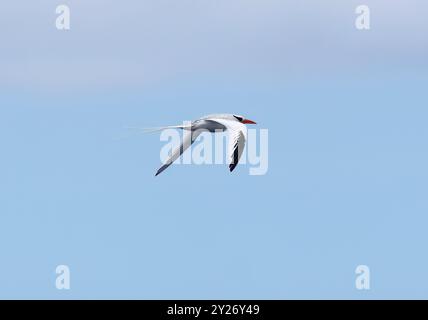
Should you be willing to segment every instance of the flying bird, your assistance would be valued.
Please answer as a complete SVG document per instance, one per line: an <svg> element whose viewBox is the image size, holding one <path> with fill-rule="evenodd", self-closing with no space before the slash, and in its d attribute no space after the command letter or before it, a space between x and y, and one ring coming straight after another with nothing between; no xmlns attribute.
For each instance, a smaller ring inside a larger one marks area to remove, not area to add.
<svg viewBox="0 0 428 320"><path fill-rule="evenodd" d="M184 135L183 140L180 146L173 150L170 156L163 166L158 170L155 176L158 176L180 157L193 143L202 132L210 132L214 133L219 132L228 132L229 136L229 142L228 147L230 159L229 160L229 166L230 172L233 172L237 165L242 155L245 145L247 137L247 131L246 124L257 124L254 121L246 119L242 116L230 114L213 114L201 118L184 125L172 126L157 128L151 131L160 131L166 129L181 129L186 131Z"/></svg>

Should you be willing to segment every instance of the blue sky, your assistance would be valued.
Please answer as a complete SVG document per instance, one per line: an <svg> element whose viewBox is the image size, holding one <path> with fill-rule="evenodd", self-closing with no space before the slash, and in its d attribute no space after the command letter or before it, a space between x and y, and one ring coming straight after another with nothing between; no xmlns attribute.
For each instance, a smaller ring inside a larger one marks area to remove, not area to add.
<svg viewBox="0 0 428 320"><path fill-rule="evenodd" d="M428 298L428 259L426 255L428 200L427 104L428 4L423 1L364 1L371 9L371 30L359 31L354 28L356 1L225 1L65 1L71 8L71 31L58 31L55 27L55 9L59 2L46 0L42 2L18 1L0 3L0 147L0 245L1 251L0 298L39 298L224 299L353 298ZM259 122L258 128L269 129L269 173L262 177L249 176L245 165L230 174L225 166L174 166L155 179L162 144L156 135L130 135L125 126L153 126L175 124L207 114L224 112L241 114ZM71 267L71 291L60 291L55 288L55 268L62 263ZM371 291L355 290L356 266L367 265L371 271Z"/></svg>

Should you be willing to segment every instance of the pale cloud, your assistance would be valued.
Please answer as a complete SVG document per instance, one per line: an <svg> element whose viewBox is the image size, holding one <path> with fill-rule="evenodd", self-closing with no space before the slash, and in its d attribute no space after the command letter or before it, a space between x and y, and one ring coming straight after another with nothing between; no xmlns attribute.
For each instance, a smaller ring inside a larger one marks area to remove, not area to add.
<svg viewBox="0 0 428 320"><path fill-rule="evenodd" d="M41 2L19 0L0 4L0 33L1 39L0 84L4 86L25 86L45 88L70 87L84 87L112 85L126 86L133 85L140 86L186 75L242 75L256 78L266 76L286 77L291 74L300 74L358 68L362 66L375 67L379 63L398 60L415 64L426 64L428 21L425 14L428 10L428 2L420 0L399 1L375 0L364 1L372 10L372 29L363 36L354 29L354 9L362 1L256 0L151 0L139 1L135 0L115 1L110 0L66 1L71 10L71 31L59 32L55 27L55 11L58 1L48 0Z"/></svg>

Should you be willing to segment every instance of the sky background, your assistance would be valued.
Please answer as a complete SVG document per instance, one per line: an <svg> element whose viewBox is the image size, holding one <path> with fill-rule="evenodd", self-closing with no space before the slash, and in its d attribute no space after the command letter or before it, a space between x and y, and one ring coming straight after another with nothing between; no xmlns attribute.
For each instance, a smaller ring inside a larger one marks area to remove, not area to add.
<svg viewBox="0 0 428 320"><path fill-rule="evenodd" d="M227 0L21 1L1 1L0 7L0 298L83 299L95 298L144 299L335 299L428 298L428 168L428 58L428 3L423 0L389 1ZM162 145L157 135L130 134L126 126L153 126L177 124L208 113L238 113L258 122L257 128L269 129L269 173L264 176L249 176L248 166L240 165L232 175L226 165L174 166L155 179ZM371 30L362 31L355 29L355 7L366 3L371 8ZM55 28L55 7L60 4L70 5L71 31L60 31ZM356 266L367 265L371 271L371 291L359 291L355 289ZM56 265L67 264L71 272L71 291L55 289Z"/></svg>

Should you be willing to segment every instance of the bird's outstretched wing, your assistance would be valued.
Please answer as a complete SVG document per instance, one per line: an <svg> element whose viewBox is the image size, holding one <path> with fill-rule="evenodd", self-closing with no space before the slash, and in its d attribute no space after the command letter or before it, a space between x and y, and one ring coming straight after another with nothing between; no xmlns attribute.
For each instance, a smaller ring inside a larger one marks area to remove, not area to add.
<svg viewBox="0 0 428 320"><path fill-rule="evenodd" d="M229 153L230 161L229 168L231 172L233 172L239 162L244 150L246 141L246 135L244 131L238 130L234 130L236 131L230 131L229 142Z"/></svg>
<svg viewBox="0 0 428 320"><path fill-rule="evenodd" d="M240 161L240 160L244 150L247 138L247 129L245 125L241 123L233 121L221 119L217 119L213 120L222 124L226 127L229 134L228 150L229 164L229 168L232 173Z"/></svg>
<svg viewBox="0 0 428 320"><path fill-rule="evenodd" d="M184 136L181 145L173 150L170 156L163 166L158 170L155 176L157 176L165 170L181 156L195 141L197 138L201 133L201 132L197 130L198 131L184 131Z"/></svg>

